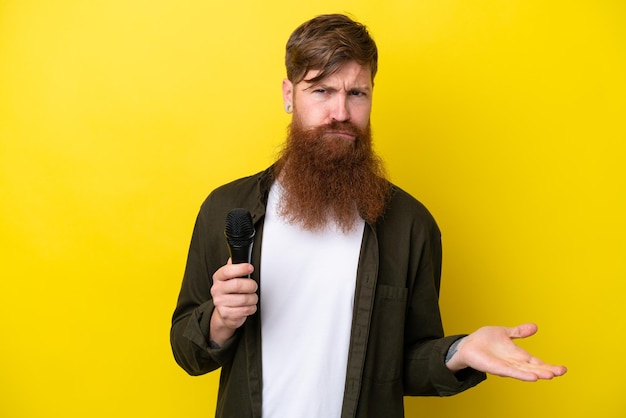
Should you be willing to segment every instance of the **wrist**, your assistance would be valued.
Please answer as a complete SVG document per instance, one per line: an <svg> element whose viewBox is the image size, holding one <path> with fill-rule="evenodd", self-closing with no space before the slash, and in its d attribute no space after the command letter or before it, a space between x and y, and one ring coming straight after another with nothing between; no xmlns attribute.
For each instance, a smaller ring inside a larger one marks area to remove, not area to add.
<svg viewBox="0 0 626 418"><path fill-rule="evenodd" d="M462 361L461 357L459 353L466 337L462 337L453 342L446 354L445 359L445 363L448 369L454 372L457 372L467 367Z"/></svg>
<svg viewBox="0 0 626 418"><path fill-rule="evenodd" d="M217 348L221 347L234 335L235 329L230 328L223 319L219 313L218 309L215 309L211 317L209 331L209 346L212 348Z"/></svg>

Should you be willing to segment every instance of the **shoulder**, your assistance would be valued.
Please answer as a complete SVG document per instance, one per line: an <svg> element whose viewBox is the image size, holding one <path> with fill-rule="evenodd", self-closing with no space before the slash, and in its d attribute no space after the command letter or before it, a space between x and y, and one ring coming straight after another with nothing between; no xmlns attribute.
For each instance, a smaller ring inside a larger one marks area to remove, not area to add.
<svg viewBox="0 0 626 418"><path fill-rule="evenodd" d="M256 188L258 184L260 178L264 172L260 172L255 174L237 179L225 184L218 187L212 191L209 195L209 197L216 196L226 196L234 194L245 193Z"/></svg>
<svg viewBox="0 0 626 418"><path fill-rule="evenodd" d="M267 169L252 175L240 178L220 186L213 190L207 197L201 205L200 214L206 216L215 216L222 217L234 208L245 208L252 212L259 210L268 192L273 176L273 170L271 167Z"/></svg>
<svg viewBox="0 0 626 418"><path fill-rule="evenodd" d="M408 239L439 239L441 234L435 218L426 206L411 194L396 185L392 184L392 191L389 203L381 219L377 222L376 229L379 235L392 240L401 237L405 237Z"/></svg>
<svg viewBox="0 0 626 418"><path fill-rule="evenodd" d="M435 223L434 217L425 205L411 194L403 189L396 185L391 184L392 192L388 209L385 215L390 216L396 216L402 219L408 218L411 219L419 219L425 222L431 223Z"/></svg>

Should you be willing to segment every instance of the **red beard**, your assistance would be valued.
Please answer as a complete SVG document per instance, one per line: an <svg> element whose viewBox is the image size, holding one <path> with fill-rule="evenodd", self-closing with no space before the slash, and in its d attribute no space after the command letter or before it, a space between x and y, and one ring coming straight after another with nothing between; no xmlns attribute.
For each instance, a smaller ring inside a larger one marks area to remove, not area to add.
<svg viewBox="0 0 626 418"><path fill-rule="evenodd" d="M351 231L359 217L372 224L382 215L390 195L390 185L385 178L385 172L383 162L372 150L371 131L369 125L363 132L348 122L338 122L309 129L304 129L295 113L290 127L288 139L277 164L278 179L286 192L280 206L280 212L289 222L298 224L308 230L319 230L325 228L330 222L334 222L344 231ZM329 132L347 132L355 136L356 140L350 140Z"/></svg>

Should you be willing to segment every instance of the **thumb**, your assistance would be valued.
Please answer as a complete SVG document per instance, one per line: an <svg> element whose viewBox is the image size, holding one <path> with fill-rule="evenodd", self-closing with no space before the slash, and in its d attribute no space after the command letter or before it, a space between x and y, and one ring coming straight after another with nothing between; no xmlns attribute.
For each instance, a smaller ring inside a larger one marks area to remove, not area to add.
<svg viewBox="0 0 626 418"><path fill-rule="evenodd" d="M508 328L509 337L514 339L519 338L524 338L529 337L535 334L538 330L537 324L531 323L525 323L512 328Z"/></svg>

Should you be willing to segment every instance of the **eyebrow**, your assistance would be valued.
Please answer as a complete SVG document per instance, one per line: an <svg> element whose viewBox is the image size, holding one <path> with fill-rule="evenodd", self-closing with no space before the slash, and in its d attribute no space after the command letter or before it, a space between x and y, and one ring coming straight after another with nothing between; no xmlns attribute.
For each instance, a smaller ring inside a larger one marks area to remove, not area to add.
<svg viewBox="0 0 626 418"><path fill-rule="evenodd" d="M321 88L325 90L332 91L338 91L338 89L323 82L324 81L320 81L315 83L309 83L309 86L302 90L305 91L312 89ZM349 91L357 91L370 92L372 89L368 86L360 85L356 85L346 90Z"/></svg>

